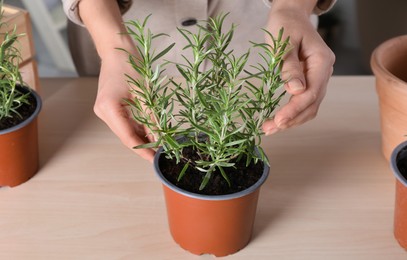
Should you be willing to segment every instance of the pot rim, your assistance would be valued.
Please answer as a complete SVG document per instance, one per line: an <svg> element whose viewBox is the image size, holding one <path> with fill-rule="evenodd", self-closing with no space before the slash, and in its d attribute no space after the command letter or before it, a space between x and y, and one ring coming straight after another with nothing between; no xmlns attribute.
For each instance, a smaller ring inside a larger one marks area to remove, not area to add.
<svg viewBox="0 0 407 260"><path fill-rule="evenodd" d="M376 76L379 73L383 73L386 79L390 80L395 81L401 84L406 84L406 82L397 77L388 70L383 64L381 56L386 55L384 52L386 52L394 43L401 42L406 42L406 46L407 44L407 35L401 35L394 37L387 40L382 43L376 47L372 53L370 61L371 68Z"/></svg>
<svg viewBox="0 0 407 260"><path fill-rule="evenodd" d="M29 124L37 117L41 110L42 106L42 102L41 98L35 90L30 88L26 86L21 86L24 88L28 88L30 92L34 97L36 101L37 105L32 115L25 120L19 124L12 127L6 129L0 130L0 135L4 135L9 133L14 132L28 125Z"/></svg>
<svg viewBox="0 0 407 260"><path fill-rule="evenodd" d="M407 176L404 176L399 170L397 166L398 157L399 153L403 150L407 150L407 141L403 141L405 142L400 143L393 151L390 158L390 165L394 175L403 185L407 187Z"/></svg>
<svg viewBox="0 0 407 260"><path fill-rule="evenodd" d="M245 196L252 193L258 189L266 180L269 174L269 170L270 168L267 164L263 163L264 166L262 175L257 182L248 188L239 192L234 193L230 194L220 195L211 195L199 194L187 191L180 188L176 186L166 179L161 172L159 165L159 159L162 154L163 148L164 147L160 147L157 151L155 155L153 163L154 165L155 172L158 177L164 185L175 192L182 194L185 196L196 199L214 201L221 201L235 199Z"/></svg>

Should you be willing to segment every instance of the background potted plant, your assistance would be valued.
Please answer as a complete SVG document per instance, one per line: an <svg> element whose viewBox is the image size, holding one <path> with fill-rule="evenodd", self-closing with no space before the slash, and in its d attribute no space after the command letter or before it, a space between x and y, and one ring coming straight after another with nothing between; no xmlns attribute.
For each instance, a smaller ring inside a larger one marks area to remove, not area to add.
<svg viewBox="0 0 407 260"><path fill-rule="evenodd" d="M399 243L403 248L407 249L407 141L404 141L395 148L392 153L390 163L394 174L396 178L396 197L394 215L394 234L396 238Z"/></svg>
<svg viewBox="0 0 407 260"><path fill-rule="evenodd" d="M201 254L207 253L222 256L237 252L250 241L260 187L266 179L269 171L269 162L260 145L263 133L261 127L264 121L271 117L285 91L279 91L285 83L281 78L281 70L284 56L288 48L289 39L283 39L283 29L276 38L266 31L271 43L252 44L259 51L264 63L251 67L255 72L245 70L250 51L238 57L228 47L232 39L235 26L224 32L223 23L227 15L221 15L199 24L197 34L183 29L177 29L189 44L184 48L192 52L192 60L185 59L185 64L172 63L160 64L154 67L153 63L164 55L172 48L173 44L156 54L152 49L151 42L164 34L153 35L146 27L148 16L143 22L133 21L127 23L129 33L138 44L138 55L129 54L129 61L140 77L136 78L126 75L136 98L127 101L137 122L145 125L157 141L134 148L159 148L154 163L156 172L163 184L166 201L170 231L175 241L192 253ZM164 65L175 65L182 76L182 80L167 79L163 75Z"/></svg>
<svg viewBox="0 0 407 260"><path fill-rule="evenodd" d="M406 139L405 134L407 127L407 70L405 69L407 66L407 35L402 35L390 39L379 45L374 51L371 57L371 66L376 78L376 89L379 100L380 109L381 127L382 151L385 158L389 161L392 152L397 145Z"/></svg>
<svg viewBox="0 0 407 260"><path fill-rule="evenodd" d="M23 84L22 78L19 69L19 64L21 60L21 55L18 46L18 38L23 35L16 33L16 27L9 29L9 25L3 21L3 3L1 0L0 28L6 32L1 34L0 53L0 166L0 186L8 186L12 187L20 184L31 178L38 171L38 146L37 119L41 106L41 99L35 92Z"/></svg>

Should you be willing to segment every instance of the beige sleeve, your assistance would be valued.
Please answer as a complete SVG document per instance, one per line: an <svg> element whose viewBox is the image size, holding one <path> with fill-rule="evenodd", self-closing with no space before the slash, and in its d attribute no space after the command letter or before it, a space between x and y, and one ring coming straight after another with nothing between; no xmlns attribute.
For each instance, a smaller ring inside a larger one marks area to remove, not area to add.
<svg viewBox="0 0 407 260"><path fill-rule="evenodd" d="M62 0L63 6L64 11L69 20L70 20L75 23L83 26L83 24L80 18L79 14L78 5L80 1L81 0Z"/></svg>
<svg viewBox="0 0 407 260"><path fill-rule="evenodd" d="M336 0L318 0L318 1L313 11L314 14L319 15L325 13L331 9L334 4L335 4ZM265 3L270 7L273 0L264 0Z"/></svg>
<svg viewBox="0 0 407 260"><path fill-rule="evenodd" d="M331 9L336 2L336 0L318 0L318 1L313 11L315 14L319 15L325 13Z"/></svg>
<svg viewBox="0 0 407 260"><path fill-rule="evenodd" d="M79 14L79 10L78 5L81 0L62 0L63 6L64 11L67 17L73 22L79 25L84 26ZM124 14L130 7L132 3L132 0L117 0L121 13Z"/></svg>

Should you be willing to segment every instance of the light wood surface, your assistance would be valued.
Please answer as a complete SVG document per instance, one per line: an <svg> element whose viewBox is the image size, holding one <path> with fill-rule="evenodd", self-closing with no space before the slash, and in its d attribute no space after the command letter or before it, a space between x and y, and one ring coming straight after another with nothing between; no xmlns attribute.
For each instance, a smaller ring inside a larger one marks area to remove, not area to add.
<svg viewBox="0 0 407 260"><path fill-rule="evenodd" d="M0 259L213 259L207 255L198 257L186 252L174 243L167 228L166 212L160 183L155 176L151 165L123 146L104 124L93 113L92 109L97 87L97 79L45 79L41 80L44 105L39 122L41 169L35 177L26 183L12 189L6 187L0 188ZM265 138L263 146L271 161L271 174L261 191L253 238L247 248L225 259L354 259L359 260L386 259L390 260L407 259L407 252L399 247L392 234L394 194L394 179L387 163L381 154L378 104L372 76L359 77L332 77L327 94L316 119L302 126Z"/></svg>

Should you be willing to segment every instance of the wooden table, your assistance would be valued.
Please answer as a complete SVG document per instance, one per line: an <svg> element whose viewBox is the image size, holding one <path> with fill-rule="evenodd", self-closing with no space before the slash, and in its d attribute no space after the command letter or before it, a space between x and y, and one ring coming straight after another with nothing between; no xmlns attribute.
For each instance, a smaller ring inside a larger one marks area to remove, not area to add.
<svg viewBox="0 0 407 260"><path fill-rule="evenodd" d="M41 168L37 175L28 182L15 188L0 187L0 259L198 259L174 244L167 227L166 212L160 183L155 176L151 165L123 146L113 134L94 114L92 109L98 81L92 78L68 79L45 79L41 80L44 105L39 124ZM394 193L394 179L387 163L381 154L378 104L374 84L374 78L370 76L358 77L333 77L317 118L302 126L265 138L264 147L271 161L271 175L262 189L252 242L246 248L226 259L358 259L407 259L407 252L399 247L392 234ZM207 255L201 259L213 259Z"/></svg>

